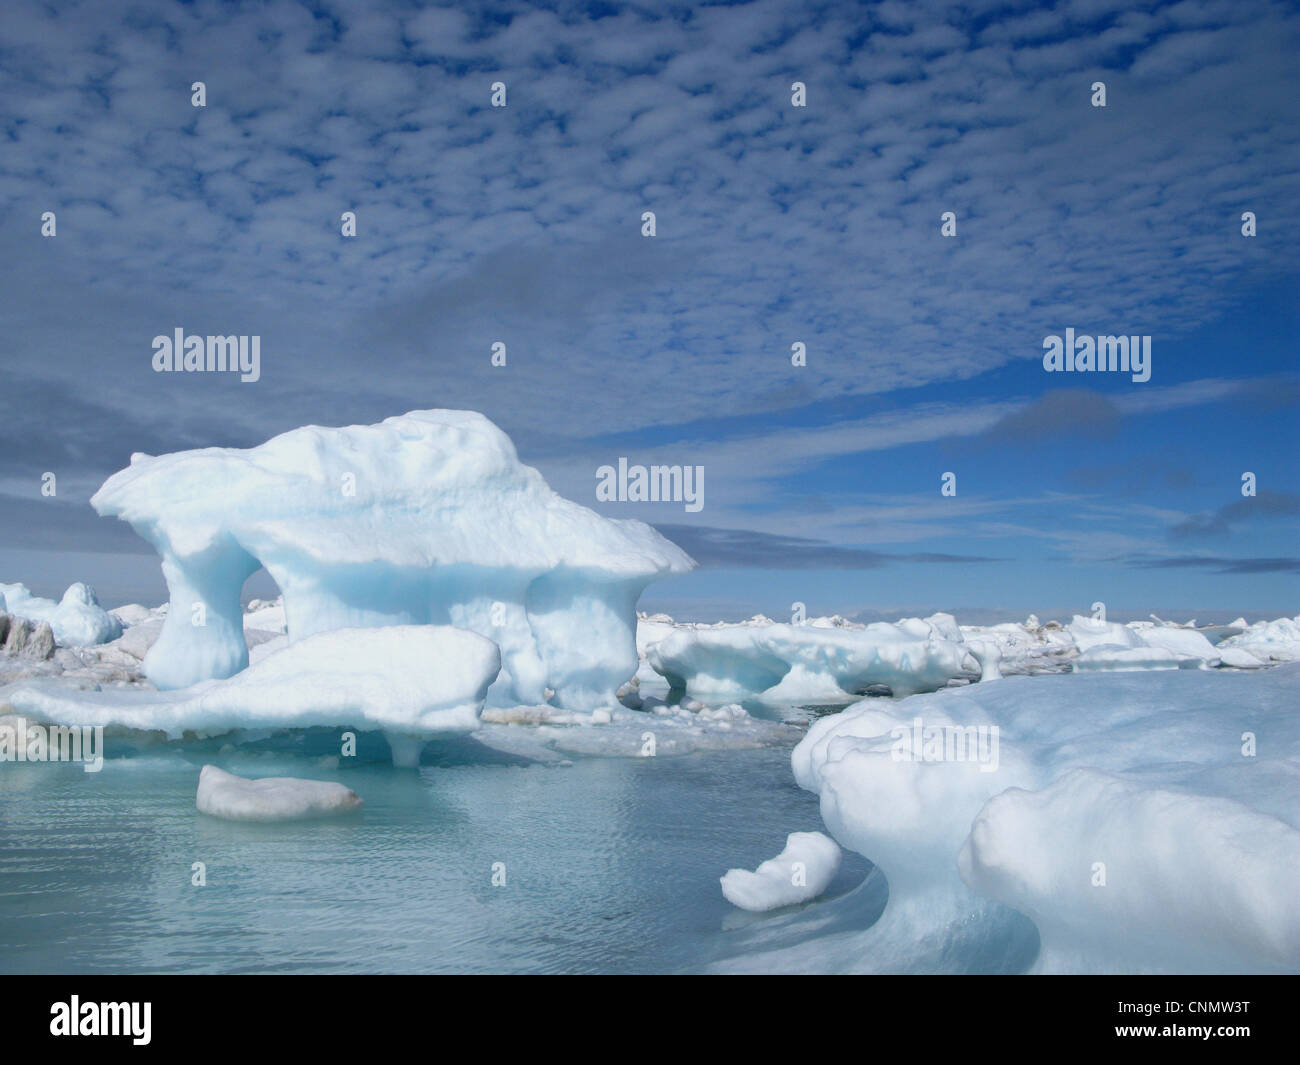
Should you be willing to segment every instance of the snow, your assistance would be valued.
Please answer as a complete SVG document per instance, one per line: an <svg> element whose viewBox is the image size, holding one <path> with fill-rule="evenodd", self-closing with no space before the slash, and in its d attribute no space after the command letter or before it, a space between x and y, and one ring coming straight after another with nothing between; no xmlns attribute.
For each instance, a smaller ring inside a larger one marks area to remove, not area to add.
<svg viewBox="0 0 1300 1065"><path fill-rule="evenodd" d="M965 671L968 649L950 638L956 631L932 620L906 619L896 624L879 623L853 628L779 624L763 619L735 625L673 627L665 636L647 644L646 657L650 666L667 680L671 688L705 700L740 700L753 697L775 703L809 703L844 699L875 685L887 685L896 697L939 688Z"/></svg>
<svg viewBox="0 0 1300 1065"><path fill-rule="evenodd" d="M1084 653L1096 646L1112 646L1122 648L1130 648L1142 646L1142 641L1133 628L1120 624L1083 616L1075 615L1068 628L1078 651Z"/></svg>
<svg viewBox="0 0 1300 1065"><path fill-rule="evenodd" d="M158 730L175 739L187 732L217 733L241 728L330 726L379 728L398 737L423 739L443 731L470 731L477 727L486 691L498 673L500 659L494 643L477 634L447 626L401 626L384 628L342 629L307 637L265 658L231 679L209 682L186 691L109 690L89 691L42 683L18 684L3 694L14 708L60 724L117 726L135 730Z"/></svg>
<svg viewBox="0 0 1300 1065"><path fill-rule="evenodd" d="M101 607L93 589L83 582L70 585L59 602L34 596L23 583L10 584L0 584L0 610L35 622L44 621L50 624L56 642L62 646L86 646L104 643L117 638L122 633L122 622Z"/></svg>
<svg viewBox="0 0 1300 1065"><path fill-rule="evenodd" d="M1243 632L1223 639L1218 646L1220 650L1229 649L1245 651L1262 662L1287 662L1300 661L1300 615L1295 618L1283 618L1272 621L1260 622L1247 626L1242 622Z"/></svg>
<svg viewBox="0 0 1300 1065"><path fill-rule="evenodd" d="M1001 650L995 641L976 640L969 643L970 652L978 662L981 670L980 681L985 682L1002 679L1003 675L1000 668L1002 656Z"/></svg>
<svg viewBox="0 0 1300 1065"><path fill-rule="evenodd" d="M100 513L125 519L160 552L171 608L145 663L145 672L158 688L174 689L240 672L249 662L239 602L243 583L264 567L283 593L284 616L290 641L340 628L449 623L488 636L501 648L502 666L493 704L545 702L547 688L560 706L582 709L613 703L615 690L636 671L635 604L645 586L657 577L688 572L694 565L684 553L642 522L607 519L552 492L536 469L521 464L507 435L475 411L413 411L372 426L296 428L252 449L210 448L155 457L135 454L129 467L110 477L90 501Z"/></svg>
<svg viewBox="0 0 1300 1065"><path fill-rule="evenodd" d="M1220 646L1217 652L1222 665L1240 669L1256 669L1261 668L1267 664L1243 648L1231 646L1227 647Z"/></svg>
<svg viewBox="0 0 1300 1065"><path fill-rule="evenodd" d="M362 805L362 800L350 789L341 784L287 777L249 779L237 776L209 764L201 769L196 796L196 807L202 813L232 821L267 822L305 819L353 811Z"/></svg>
<svg viewBox="0 0 1300 1065"><path fill-rule="evenodd" d="M842 860L841 848L822 832L795 832L788 835L785 848L779 855L764 862L753 872L742 869L731 869L720 879L724 897L735 906L751 912L764 912L805 902L820 896L830 884L839 868Z"/></svg>
<svg viewBox="0 0 1300 1065"><path fill-rule="evenodd" d="M1076 615L1066 627L1031 616L1024 622L965 626L946 614L865 625L838 617L810 618L800 625L780 624L760 615L741 623L678 623L666 614L639 617L637 643L642 662L634 684L620 694L632 706L649 684L658 682L697 698L716 702L736 700L791 706L843 703L877 685L897 698L978 680L986 683L1007 676L1106 670L1160 670L1176 668L1255 668L1271 662L1300 660L1300 626L1288 618L1249 625L1244 621L1198 628L1159 620L1118 623Z"/></svg>
<svg viewBox="0 0 1300 1065"><path fill-rule="evenodd" d="M1292 970L1300 966L1300 911L1295 895L1300 879L1300 836L1294 825L1232 798L1191 794L1185 786L1163 787L1121 775L1080 768L1069 771L1039 792L1012 788L991 799L975 819L958 860L962 877L976 890L1030 915L1043 940L1039 971L1147 971Z"/></svg>
<svg viewBox="0 0 1300 1065"><path fill-rule="evenodd" d="M888 882L888 902L879 921L849 934L834 950L812 939L799 948L841 968L873 971L1016 971L1026 935L1016 932L1017 911L1032 920L1041 942L1032 968L1045 972L1249 972L1300 971L1300 912L1293 890L1300 877L1300 796L1294 768L1300 756L1300 721L1294 711L1300 664L1257 673L1194 669L1147 673L1070 674L1045 679L1018 677L915 697L900 703L873 698L815 722L791 756L796 782L819 795L825 827L838 842L875 862ZM996 769L987 761L900 758L898 744L918 723L928 729L997 727ZM804 963L787 954L766 961L788 969Z"/></svg>
<svg viewBox="0 0 1300 1065"><path fill-rule="evenodd" d="M1193 655L1180 654L1166 648L1145 646L1131 647L1121 647L1111 644L1099 644L1091 647L1074 660L1073 667L1075 672L1114 670L1149 670L1191 668L1205 668L1206 664L1204 660Z"/></svg>

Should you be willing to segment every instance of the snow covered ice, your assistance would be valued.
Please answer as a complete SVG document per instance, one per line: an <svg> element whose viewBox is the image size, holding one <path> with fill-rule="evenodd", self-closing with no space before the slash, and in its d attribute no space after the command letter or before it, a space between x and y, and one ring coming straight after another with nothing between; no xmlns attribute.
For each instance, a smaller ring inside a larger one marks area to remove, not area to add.
<svg viewBox="0 0 1300 1065"><path fill-rule="evenodd" d="M0 611L35 621L49 622L58 645L96 645L116 639L122 632L121 621L101 607L93 589L81 582L70 585L59 602L34 596L22 583L6 584L0 583Z"/></svg>
<svg viewBox="0 0 1300 1065"><path fill-rule="evenodd" d="M888 883L888 902L879 920L821 942L736 960L741 968L825 966L868 971L1017 971L1031 956L1038 972L1300 971L1300 790L1294 786L1300 727L1294 708L1300 665L1254 674L1203 670L1007 679L893 702L872 699L814 723L791 757L797 783L819 795L827 830L843 845L873 860ZM918 726L940 735L994 725L999 731L999 763L992 773L976 759L898 757L899 738ZM1010 949L1027 931L1016 932L1016 911L1032 920L1040 948L1017 957Z"/></svg>
<svg viewBox="0 0 1300 1065"><path fill-rule="evenodd" d="M284 777L248 779L234 775L212 765L205 765L201 770L196 796L196 808L203 813L228 820L259 822L299 820L353 811L363 805L360 797L350 789L338 783Z"/></svg>
<svg viewBox="0 0 1300 1065"><path fill-rule="evenodd" d="M494 704L544 702L549 688L557 705L581 709L607 704L636 670L635 605L644 587L656 578L690 571L690 558L643 522L607 519L552 492L537 471L520 463L510 439L475 411L417 411L370 426L296 428L252 449L209 448L160 456L133 455L131 466L109 478L91 500L98 512L126 520L159 551L170 594L170 612L145 661L145 672L158 688L179 688L237 673L249 664L239 601L244 581L263 566L282 590L289 640L343 627L452 624L490 637L501 649L502 669L491 698Z"/></svg>
<svg viewBox="0 0 1300 1065"><path fill-rule="evenodd" d="M722 894L735 906L753 912L764 912L805 902L820 896L830 884L841 864L841 850L834 840L820 832L795 832L789 834L785 848L779 855L764 862L753 872L742 869L732 869L721 878Z"/></svg>
<svg viewBox="0 0 1300 1065"><path fill-rule="evenodd" d="M3 696L17 710L66 725L100 725L140 731L160 731L175 739L187 732L218 733L235 729L269 727L353 726L384 730L403 751L435 734L476 729L487 689L497 676L500 658L496 646L486 638L459 628L443 626L396 626L383 628L341 629L309 636L269 656L232 678L206 682L183 691L153 691L137 687L84 691L62 685L15 684Z"/></svg>
<svg viewBox="0 0 1300 1065"><path fill-rule="evenodd" d="M876 685L887 686L896 697L943 687L969 664L977 674L980 670L963 644L951 618L940 616L929 620L906 619L895 625L884 623L849 628L779 624L763 619L736 625L674 627L647 645L647 661L673 688L702 699L731 700L757 697L767 701L789 703L843 700Z"/></svg>

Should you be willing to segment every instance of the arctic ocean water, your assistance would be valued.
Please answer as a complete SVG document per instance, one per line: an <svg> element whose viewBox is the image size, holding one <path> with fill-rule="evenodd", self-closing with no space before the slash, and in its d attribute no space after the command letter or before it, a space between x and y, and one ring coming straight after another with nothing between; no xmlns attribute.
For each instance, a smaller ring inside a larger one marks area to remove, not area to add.
<svg viewBox="0 0 1300 1065"><path fill-rule="evenodd" d="M649 972L691 970L735 952L754 925L783 917L745 914L723 900L717 879L731 867L753 868L782 849L787 832L821 828L817 798L794 785L787 749L771 748L652 758L581 758L568 765L525 764L465 739L430 745L419 772L394 770L379 737L364 736L357 763L336 770L316 761L337 748L337 731L314 729L229 749L218 742L160 747L109 760L97 775L73 765L0 765L0 972ZM290 775L342 781L364 797L363 810L340 818L272 825L229 823L199 814L193 803L199 770L206 761L246 776ZM828 896L850 891L872 871L867 861L849 852ZM192 886L192 864L205 862L207 886ZM504 862L506 886L492 886L493 864Z"/></svg>

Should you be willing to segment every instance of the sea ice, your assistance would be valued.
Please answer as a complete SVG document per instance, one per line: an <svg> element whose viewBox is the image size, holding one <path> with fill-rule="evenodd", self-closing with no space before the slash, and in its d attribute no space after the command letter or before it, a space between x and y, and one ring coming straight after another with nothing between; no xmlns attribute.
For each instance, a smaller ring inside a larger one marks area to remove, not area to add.
<svg viewBox="0 0 1300 1065"><path fill-rule="evenodd" d="M1300 756L1300 720L1294 711L1300 664L1252 674L1218 670L1076 674L1044 678L1015 677L896 701L868 700L815 722L791 756L796 781L819 795L825 827L837 841L874 861L888 880L889 901L878 923L845 935L834 956L845 969L1001 971L1021 964L1007 957L1010 907L1034 920L1040 938L1035 970L1083 972L1300 972L1300 794L1293 769ZM912 742L918 734L940 740L932 749ZM799 963L788 954L769 960L787 968ZM804 948L829 957L814 938Z"/></svg>
<svg viewBox="0 0 1300 1065"><path fill-rule="evenodd" d="M647 662L675 689L704 700L736 700L754 697L773 703L807 703L845 699L875 685L886 685L896 697L940 688L969 668L976 673L979 668L963 643L954 642L955 624L948 631L939 620L906 619L896 624L879 623L855 627L779 624L764 618L736 625L679 625L646 646Z"/></svg>
<svg viewBox="0 0 1300 1065"><path fill-rule="evenodd" d="M720 879L724 897L735 906L753 912L763 912L808 901L821 895L832 881L841 864L842 854L837 843L821 832L795 832L788 835L785 849L777 856L764 862L753 872L738 868L730 870Z"/></svg>
<svg viewBox="0 0 1300 1065"><path fill-rule="evenodd" d="M1206 668L1205 660L1194 655L1181 654L1167 648L1150 646L1120 647L1110 644L1093 645L1073 661L1074 672L1107 671L1132 671L1189 668ZM1216 653L1213 658L1218 661L1219 657Z"/></svg>
<svg viewBox="0 0 1300 1065"><path fill-rule="evenodd" d="M17 684L3 694L15 709L61 724L116 726L136 730L161 730L174 739L188 731L213 734L240 728L330 726L381 729L395 737L426 738L443 731L470 731L477 727L486 691L499 672L499 651L489 639L464 630L443 626L399 626L382 628L340 629L309 636L259 661L231 679L207 682L184 691L111 690L87 691L46 683Z"/></svg>
<svg viewBox="0 0 1300 1065"><path fill-rule="evenodd" d="M1223 639L1218 646L1222 649L1234 649L1246 651L1262 662L1285 662L1300 661L1300 615L1295 618L1282 618L1272 621L1262 621L1246 627L1243 621L1244 632Z"/></svg>
<svg viewBox="0 0 1300 1065"><path fill-rule="evenodd" d="M60 602L33 596L24 584L0 584L0 609L35 622L45 621L50 625L56 642L61 646L84 646L104 643L116 639L122 633L122 624L118 619L101 607L93 589L85 583L74 583L67 588Z"/></svg>
<svg viewBox="0 0 1300 1065"><path fill-rule="evenodd" d="M196 807L202 813L229 820L251 822L287 821L312 818L353 811L362 805L362 800L355 792L341 784L287 777L254 779L240 777L206 764L201 770L196 796Z"/></svg>
<svg viewBox="0 0 1300 1065"><path fill-rule="evenodd" d="M110 477L91 500L98 512L125 519L160 552L171 606L157 641L145 658L145 672L158 688L177 688L234 674L249 664L239 597L245 580L263 566L280 587L290 641L341 628L447 623L488 636L501 648L502 665L493 704L546 702L580 710L613 703L615 690L636 672L635 603L650 580L691 570L690 557L640 521L607 519L552 492L536 469L521 464L508 437L482 415L467 411L413 411L377 425L292 430L250 450L211 448L152 457L136 453L129 467Z"/></svg>

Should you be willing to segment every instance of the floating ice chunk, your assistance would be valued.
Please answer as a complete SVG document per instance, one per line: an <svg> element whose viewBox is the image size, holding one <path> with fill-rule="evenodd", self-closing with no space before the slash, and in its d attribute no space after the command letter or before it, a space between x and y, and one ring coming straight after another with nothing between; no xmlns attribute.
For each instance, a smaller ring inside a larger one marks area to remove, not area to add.
<svg viewBox="0 0 1300 1065"><path fill-rule="evenodd" d="M102 485L91 501L100 513L125 519L160 552L171 598L167 621L145 660L145 671L158 688L177 688L236 673L249 663L239 596L245 580L263 566L281 589L290 640L339 628L448 623L486 635L500 646L503 662L494 704L543 702L550 688L559 704L580 710L613 703L616 688L636 672L635 603L649 581L694 567L687 555L642 522L605 518L552 492L536 470L520 463L509 437L475 411L417 411L370 426L296 428L250 450L210 448L155 457L140 455Z"/></svg>
<svg viewBox="0 0 1300 1065"><path fill-rule="evenodd" d="M267 822L306 819L353 811L362 805L362 800L355 792L341 784L287 777L254 779L240 777L206 764L201 771L196 796L197 810L208 815L234 821Z"/></svg>
<svg viewBox="0 0 1300 1065"><path fill-rule="evenodd" d="M764 862L753 872L738 868L730 870L720 878L724 897L735 906L753 912L763 912L808 901L821 895L832 881L841 864L842 853L837 843L821 832L795 832L788 835L785 849L777 856Z"/></svg>
<svg viewBox="0 0 1300 1065"><path fill-rule="evenodd" d="M188 730L214 733L237 728L336 726L367 727L424 738L443 731L469 731L477 727L486 691L498 673L500 659L495 644L478 634L446 626L400 626L382 628L342 629L314 635L282 649L228 680L209 682L186 691L160 692L121 690L85 691L33 683L5 693L13 707L61 724L119 726L139 730L160 730L175 738Z"/></svg>
<svg viewBox="0 0 1300 1065"><path fill-rule="evenodd" d="M36 622L49 622L55 641L62 646L87 646L104 643L115 639L122 634L122 622L101 607L92 588L85 583L74 583L67 588L60 602L33 596L24 584L0 584L0 591L6 603L8 612Z"/></svg>

